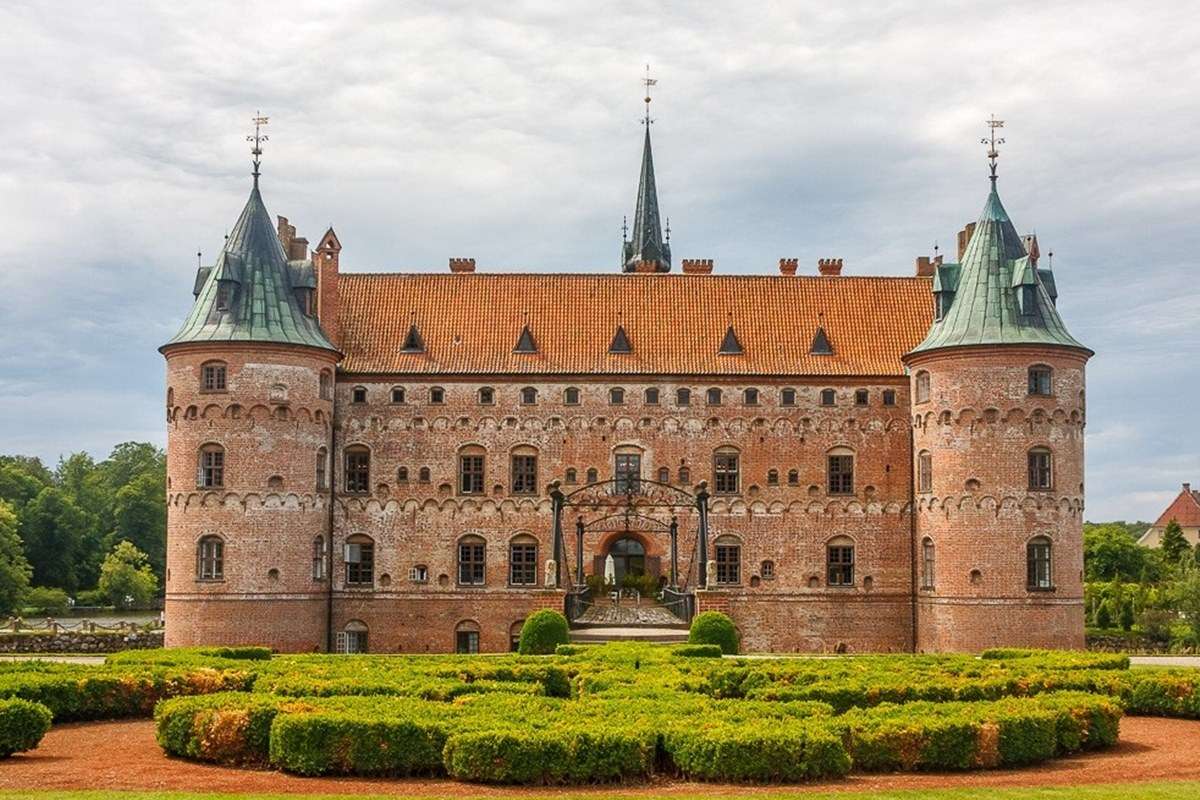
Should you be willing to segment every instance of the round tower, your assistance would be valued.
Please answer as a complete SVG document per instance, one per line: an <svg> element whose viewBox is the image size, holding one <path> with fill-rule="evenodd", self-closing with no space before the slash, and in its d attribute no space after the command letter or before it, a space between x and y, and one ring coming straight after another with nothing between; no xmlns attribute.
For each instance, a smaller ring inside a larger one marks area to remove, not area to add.
<svg viewBox="0 0 1200 800"><path fill-rule="evenodd" d="M1092 352L1071 337L1054 307L1057 295L1050 269L1039 267L1036 239L1019 237L996 192L993 167L992 191L957 264L939 264L933 277L935 319L925 340L905 357L911 380L915 525L913 548L917 620L916 646L919 651L974 651L993 646L1077 648L1084 644L1082 515L1084 492L1085 365Z"/></svg>
<svg viewBox="0 0 1200 800"><path fill-rule="evenodd" d="M316 286L312 263L303 259L289 262L259 193L256 160L254 186L247 203L212 267L200 267L195 281L195 303L180 332L160 349L167 361L168 479L168 522L165 618L167 645L266 644L285 651L323 650L327 643L331 427L334 371L339 355L312 315Z"/></svg>

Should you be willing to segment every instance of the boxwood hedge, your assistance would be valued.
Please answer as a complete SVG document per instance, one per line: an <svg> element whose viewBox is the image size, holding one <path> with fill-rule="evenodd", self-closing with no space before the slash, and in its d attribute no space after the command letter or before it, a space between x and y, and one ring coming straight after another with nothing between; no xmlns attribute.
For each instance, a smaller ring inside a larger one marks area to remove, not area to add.
<svg viewBox="0 0 1200 800"><path fill-rule="evenodd" d="M50 710L41 704L19 699L0 700L0 757L8 757L15 753L35 749L50 727L52 716Z"/></svg>

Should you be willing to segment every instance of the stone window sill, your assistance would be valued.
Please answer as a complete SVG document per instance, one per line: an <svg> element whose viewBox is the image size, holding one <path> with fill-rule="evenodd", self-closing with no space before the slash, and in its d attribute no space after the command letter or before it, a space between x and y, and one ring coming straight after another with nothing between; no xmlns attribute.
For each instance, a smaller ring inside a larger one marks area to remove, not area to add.
<svg viewBox="0 0 1200 800"><path fill-rule="evenodd" d="M1043 587L1037 586L1027 586L1026 591L1033 593L1052 593L1056 592L1056 587L1054 586Z"/></svg>

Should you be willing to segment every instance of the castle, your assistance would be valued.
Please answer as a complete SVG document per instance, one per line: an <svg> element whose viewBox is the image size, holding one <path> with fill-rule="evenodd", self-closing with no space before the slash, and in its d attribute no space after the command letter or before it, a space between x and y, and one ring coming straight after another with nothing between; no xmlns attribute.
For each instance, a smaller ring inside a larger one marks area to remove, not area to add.
<svg viewBox="0 0 1200 800"><path fill-rule="evenodd" d="M992 645L1076 647L1083 646L1082 537L1086 348L1069 335L1056 309L1056 285L1033 236L1020 237L997 195L994 142L990 150L991 184L980 219L959 234L959 262L919 257L911 277L844 276L841 259L822 259L810 276L785 257L774 275L719 275L711 259L683 259L677 274L662 228L647 124L635 216L613 274L486 274L468 258L452 258L445 274L341 272L339 237L329 228L313 249L282 216L273 224L261 195L258 140L250 198L212 265L198 269L191 314L167 345L168 505L166 644L262 643L283 651L488 652L509 650L524 618L538 608L559 608L573 620L598 599L585 585L608 569L662 586L664 606L681 620L714 608L733 617L746 650L786 652L974 651Z"/></svg>

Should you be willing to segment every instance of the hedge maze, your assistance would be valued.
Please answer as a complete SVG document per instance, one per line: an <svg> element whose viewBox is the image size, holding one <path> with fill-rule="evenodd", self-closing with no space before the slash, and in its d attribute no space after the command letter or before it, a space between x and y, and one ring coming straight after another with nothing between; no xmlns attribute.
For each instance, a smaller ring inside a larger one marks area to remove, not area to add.
<svg viewBox="0 0 1200 800"><path fill-rule="evenodd" d="M239 766L272 767L303 775L446 776L464 781L517 784L573 784L642 780L659 775L711 781L793 782L842 776L851 771L958 770L1024 765L1115 743L1122 713L1200 718L1200 671L1130 670L1123 655L1003 650L975 656L868 656L845 658L720 658L720 646L564 645L548 656L274 656L260 648L137 651L115 654L102 668L31 662L0 665L0 715L0 754L36 747L52 716L54 722L154 715L159 745L171 756Z"/></svg>

